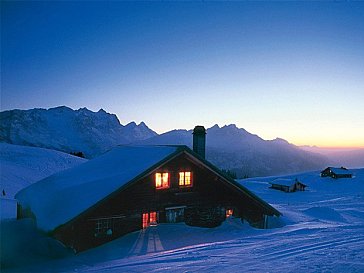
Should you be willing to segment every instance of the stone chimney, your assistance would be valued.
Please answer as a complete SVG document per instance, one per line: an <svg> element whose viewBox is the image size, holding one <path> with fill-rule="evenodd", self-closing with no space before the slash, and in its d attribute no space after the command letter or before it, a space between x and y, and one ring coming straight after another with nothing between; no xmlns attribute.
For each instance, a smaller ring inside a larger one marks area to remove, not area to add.
<svg viewBox="0 0 364 273"><path fill-rule="evenodd" d="M205 155L206 137L206 131L204 127L202 126L196 126L193 131L193 151L200 155L201 157L205 159Z"/></svg>

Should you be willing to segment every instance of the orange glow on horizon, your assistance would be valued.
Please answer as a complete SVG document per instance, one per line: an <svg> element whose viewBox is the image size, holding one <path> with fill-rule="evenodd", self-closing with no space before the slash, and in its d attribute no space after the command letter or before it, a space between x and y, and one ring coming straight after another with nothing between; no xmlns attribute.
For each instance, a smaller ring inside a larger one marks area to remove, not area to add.
<svg viewBox="0 0 364 273"><path fill-rule="evenodd" d="M297 146L308 146L320 148L331 149L364 149L364 144L362 139L354 139L354 137L350 139L340 139L336 138L335 140L334 136L332 139L318 138L314 139L312 136L312 138L302 139L304 138L298 139L294 139L292 136L291 140L286 139L288 140L287 141Z"/></svg>
<svg viewBox="0 0 364 273"><path fill-rule="evenodd" d="M320 148L331 149L364 149L364 146L316 146Z"/></svg>
<svg viewBox="0 0 364 273"><path fill-rule="evenodd" d="M350 144L330 142L322 143L316 143L298 142L289 142L297 146L305 146L321 148L328 149L364 149L364 144L356 144L350 143Z"/></svg>

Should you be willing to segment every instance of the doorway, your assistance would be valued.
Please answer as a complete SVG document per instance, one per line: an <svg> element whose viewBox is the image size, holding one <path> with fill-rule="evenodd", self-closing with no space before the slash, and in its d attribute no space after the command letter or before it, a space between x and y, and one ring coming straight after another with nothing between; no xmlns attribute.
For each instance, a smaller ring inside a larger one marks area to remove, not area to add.
<svg viewBox="0 0 364 273"><path fill-rule="evenodd" d="M150 212L144 213L142 215L142 228L144 229L150 226L156 226L158 222L158 213L154 211Z"/></svg>

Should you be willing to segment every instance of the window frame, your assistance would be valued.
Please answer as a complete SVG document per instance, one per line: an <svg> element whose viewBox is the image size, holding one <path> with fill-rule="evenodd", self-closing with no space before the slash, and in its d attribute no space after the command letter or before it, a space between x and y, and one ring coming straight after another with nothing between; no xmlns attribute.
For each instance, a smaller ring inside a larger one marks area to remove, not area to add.
<svg viewBox="0 0 364 273"><path fill-rule="evenodd" d="M160 190L165 189L169 189L171 185L170 180L170 173L167 171L162 171L160 172L156 172L154 176L154 183L155 189ZM167 176L167 180L165 184L164 182L165 182L164 180L165 175ZM159 180L160 178L160 182Z"/></svg>
<svg viewBox="0 0 364 273"><path fill-rule="evenodd" d="M178 174L178 184L180 188L186 188L193 187L193 172L189 170L187 171L179 171ZM186 177L189 177L189 184L186 184ZM188 172L189 176L186 176L186 175ZM183 182L181 184L181 181L183 178Z"/></svg>
<svg viewBox="0 0 364 273"><path fill-rule="evenodd" d="M108 230L113 230L113 219L111 218L99 218L101 219L97 219L95 223L95 236L97 237L105 235L109 235L108 232Z"/></svg>

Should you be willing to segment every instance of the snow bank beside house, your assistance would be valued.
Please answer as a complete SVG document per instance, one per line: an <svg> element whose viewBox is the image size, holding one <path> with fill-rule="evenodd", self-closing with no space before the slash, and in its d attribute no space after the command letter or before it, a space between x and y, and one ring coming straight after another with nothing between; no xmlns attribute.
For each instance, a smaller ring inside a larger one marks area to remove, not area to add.
<svg viewBox="0 0 364 273"><path fill-rule="evenodd" d="M4 268L17 267L48 261L52 259L59 258L72 255L74 252L66 248L58 241L38 231L32 219L23 219L21 220L5 220L1 221L1 230L0 234L1 238L0 251L2 273Z"/></svg>

